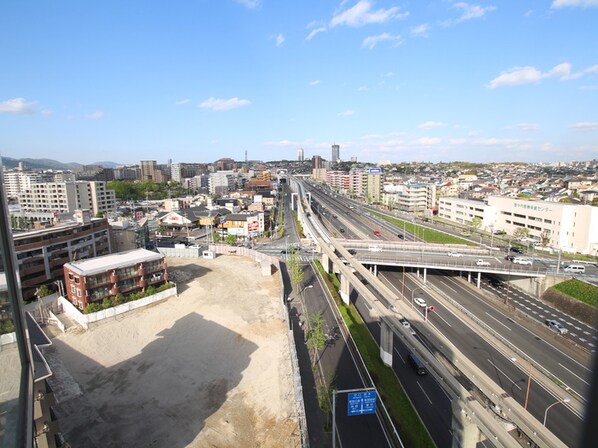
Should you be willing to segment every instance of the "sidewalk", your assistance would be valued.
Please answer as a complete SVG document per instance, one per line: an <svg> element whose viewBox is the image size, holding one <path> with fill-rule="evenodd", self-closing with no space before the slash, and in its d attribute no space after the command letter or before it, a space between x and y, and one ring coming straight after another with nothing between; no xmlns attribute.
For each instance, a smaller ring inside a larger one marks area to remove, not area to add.
<svg viewBox="0 0 598 448"><path fill-rule="evenodd" d="M303 392L304 402L310 447L315 448L328 448L332 446L331 434L324 431L324 427L326 422L326 415L319 407L316 389L316 385L308 349L305 343L305 320L307 315L298 297L298 292L292 289L288 280L288 275L285 264L281 263L281 267L284 266L283 271L283 276L285 283L285 289L289 291L287 305L289 312L289 319L293 332L299 367ZM300 322L304 323L302 329Z"/></svg>

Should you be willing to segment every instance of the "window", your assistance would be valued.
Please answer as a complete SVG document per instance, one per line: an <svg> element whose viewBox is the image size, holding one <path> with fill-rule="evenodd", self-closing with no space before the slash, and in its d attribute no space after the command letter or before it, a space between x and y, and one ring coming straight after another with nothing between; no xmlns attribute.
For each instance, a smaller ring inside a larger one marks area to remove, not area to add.
<svg viewBox="0 0 598 448"><path fill-rule="evenodd" d="M81 289L77 288L77 297L81 297L82 295Z"/></svg>

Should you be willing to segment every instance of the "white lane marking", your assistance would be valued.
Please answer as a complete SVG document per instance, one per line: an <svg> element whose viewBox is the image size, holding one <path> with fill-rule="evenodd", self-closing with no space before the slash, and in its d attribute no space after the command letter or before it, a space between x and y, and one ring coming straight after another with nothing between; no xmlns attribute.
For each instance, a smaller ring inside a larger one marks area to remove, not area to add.
<svg viewBox="0 0 598 448"><path fill-rule="evenodd" d="M585 384L589 386L590 384L581 378L573 372L561 364L559 362L559 366L566 370L574 376L576 377Z"/></svg>
<svg viewBox="0 0 598 448"><path fill-rule="evenodd" d="M404 364L406 364L406 362L404 358L403 358L395 346L394 350L395 352L399 357Z"/></svg>
<svg viewBox="0 0 598 448"><path fill-rule="evenodd" d="M511 381L512 384L520 390L522 390L522 388L514 381L499 368L493 363L488 359L487 361L497 370L510 381Z"/></svg>
<svg viewBox="0 0 598 448"><path fill-rule="evenodd" d="M512 329L506 325L501 322L493 316L486 312L484 313L489 317L493 319L498 323L509 330L510 331L512 331Z"/></svg>
<svg viewBox="0 0 598 448"><path fill-rule="evenodd" d="M447 321L440 315L437 313L434 314L440 319L447 325L452 328L452 325ZM430 316L430 312L428 312L428 316Z"/></svg>
<svg viewBox="0 0 598 448"><path fill-rule="evenodd" d="M457 291L455 290L443 281L440 281L440 283L442 283L445 287L449 289L455 293L457 293Z"/></svg>
<svg viewBox="0 0 598 448"><path fill-rule="evenodd" d="M431 405L433 404L433 403L429 397L426 393L423 388L419 382L418 380L417 383L419 387L422 392L426 397Z"/></svg>

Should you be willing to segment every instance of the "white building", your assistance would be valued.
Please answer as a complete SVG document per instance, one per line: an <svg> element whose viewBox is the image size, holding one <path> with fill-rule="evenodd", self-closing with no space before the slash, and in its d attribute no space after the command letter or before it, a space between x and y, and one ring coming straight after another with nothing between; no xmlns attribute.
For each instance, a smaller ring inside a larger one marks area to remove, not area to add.
<svg viewBox="0 0 598 448"><path fill-rule="evenodd" d="M298 148L297 151L297 160L300 161L304 161L304 152L303 148Z"/></svg>
<svg viewBox="0 0 598 448"><path fill-rule="evenodd" d="M208 182L209 193L212 195L225 195L229 192L235 189L235 173L231 169L226 171L218 171L210 174Z"/></svg>
<svg viewBox="0 0 598 448"><path fill-rule="evenodd" d="M92 210L93 214L105 213L116 209L115 191L106 189L105 182L97 181L77 181L75 182L58 182L36 183L25 189L18 197L22 212L47 213L72 213L77 209L87 209Z"/></svg>
<svg viewBox="0 0 598 448"><path fill-rule="evenodd" d="M598 254L598 208L587 205L580 205L543 201L535 201L498 196L491 196L485 202L453 198L440 198L438 217L467 225L471 223L474 217L479 217L482 221L481 229L488 231L504 231L509 235L513 235L518 228L528 228L529 236L547 246L570 252L577 252L594 255Z"/></svg>
<svg viewBox="0 0 598 448"><path fill-rule="evenodd" d="M384 204L398 210L410 213L422 214L429 213L436 205L436 188L434 184L413 183L414 184L386 185L384 188L385 192L382 200Z"/></svg>

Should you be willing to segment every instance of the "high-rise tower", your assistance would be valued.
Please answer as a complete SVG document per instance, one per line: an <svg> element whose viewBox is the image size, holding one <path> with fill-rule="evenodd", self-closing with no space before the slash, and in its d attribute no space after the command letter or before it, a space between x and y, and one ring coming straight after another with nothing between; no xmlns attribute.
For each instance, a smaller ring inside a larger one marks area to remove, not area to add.
<svg viewBox="0 0 598 448"><path fill-rule="evenodd" d="M303 148L298 148L297 151L297 160L300 161L304 161L304 152Z"/></svg>
<svg viewBox="0 0 598 448"><path fill-rule="evenodd" d="M332 147L331 162L338 162L340 159L340 146L336 144L333 144Z"/></svg>

